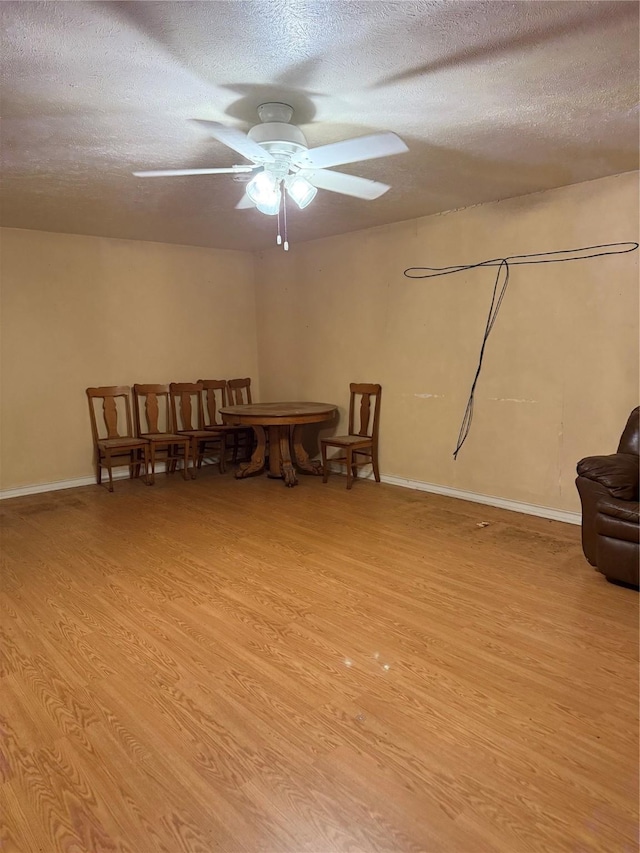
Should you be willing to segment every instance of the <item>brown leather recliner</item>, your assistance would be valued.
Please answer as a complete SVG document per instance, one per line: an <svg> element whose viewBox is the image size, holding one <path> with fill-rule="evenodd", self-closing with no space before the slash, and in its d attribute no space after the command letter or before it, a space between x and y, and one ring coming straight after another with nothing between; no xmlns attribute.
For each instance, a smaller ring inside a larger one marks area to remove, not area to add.
<svg viewBox="0 0 640 853"><path fill-rule="evenodd" d="M583 550L588 562L604 574L609 581L628 584L638 588L640 555L639 494L640 406L632 411L620 440L617 453L606 456L596 456L584 458L578 463L576 485L582 502L582 540Z"/></svg>

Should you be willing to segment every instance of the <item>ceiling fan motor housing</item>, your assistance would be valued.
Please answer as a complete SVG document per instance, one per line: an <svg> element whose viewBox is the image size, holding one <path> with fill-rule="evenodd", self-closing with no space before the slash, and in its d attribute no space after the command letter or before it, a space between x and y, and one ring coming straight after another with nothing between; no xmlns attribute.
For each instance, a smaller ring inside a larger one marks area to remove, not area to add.
<svg viewBox="0 0 640 853"><path fill-rule="evenodd" d="M299 128L293 125L278 121L261 123L253 127L248 132L248 137L257 143L274 157L276 163L269 166L270 171L283 173L278 177L285 177L288 173L291 159L299 152L308 149L308 145L303 133Z"/></svg>

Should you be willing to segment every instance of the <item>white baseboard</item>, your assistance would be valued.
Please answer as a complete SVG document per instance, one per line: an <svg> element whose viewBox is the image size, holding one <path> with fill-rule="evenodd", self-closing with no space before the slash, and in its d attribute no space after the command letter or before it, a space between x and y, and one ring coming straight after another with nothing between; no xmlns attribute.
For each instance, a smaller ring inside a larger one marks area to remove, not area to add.
<svg viewBox="0 0 640 853"><path fill-rule="evenodd" d="M72 488L89 485L96 485L95 475L84 477L48 483L36 484L12 489L0 490L0 500ZM127 479L129 475L128 469L125 465L113 470L113 480ZM161 460L156 462L155 469L155 475L165 473L166 467L165 462ZM204 461L207 465L211 464L218 465L219 457L204 457ZM103 470L103 486L108 480L108 474Z"/></svg>
<svg viewBox="0 0 640 853"><path fill-rule="evenodd" d="M537 505L509 499L462 490L436 484L389 475L380 474L382 482L407 488L432 493L496 507L511 511L576 525L580 525L582 520L581 513L560 510L555 508ZM330 469L338 473L345 474L344 465L333 464ZM363 479L373 479L373 474L369 473Z"/></svg>
<svg viewBox="0 0 640 853"><path fill-rule="evenodd" d="M427 492L492 506L512 511L577 525L581 525L581 514L557 509L448 487L436 484L389 475L381 475L382 482L415 490ZM48 483L31 485L12 489L0 490L0 500L60 490L95 484L95 477L91 476ZM122 469L113 473L114 480L128 478L128 470ZM341 474L345 473L344 465L331 464L331 470ZM164 463L160 462L156 467L156 473L165 472ZM363 479L373 479L371 472ZM208 459L205 461L213 463L218 460Z"/></svg>
<svg viewBox="0 0 640 853"><path fill-rule="evenodd" d="M25 486L11 489L0 490L0 500L72 488L83 486L96 484L96 480L95 476L88 476L79 478ZM113 472L113 480L123 479L129 476L128 472L118 470ZM103 477L104 482L107 477Z"/></svg>
<svg viewBox="0 0 640 853"><path fill-rule="evenodd" d="M493 506L512 511L577 525L581 525L581 513L560 510L555 508L526 503L519 501L481 494L420 481L416 481L389 475L381 475L381 480L387 483L417 490L425 491L477 503Z"/></svg>
<svg viewBox="0 0 640 853"><path fill-rule="evenodd" d="M10 489L0 490L0 500L78 487L96 484L96 480L95 475L72 479L32 485ZM130 475L125 465L121 467L113 470L113 480L127 479ZM155 474L164 473L166 464L162 461L158 461L155 467ZM108 474L103 471L103 486L108 480Z"/></svg>

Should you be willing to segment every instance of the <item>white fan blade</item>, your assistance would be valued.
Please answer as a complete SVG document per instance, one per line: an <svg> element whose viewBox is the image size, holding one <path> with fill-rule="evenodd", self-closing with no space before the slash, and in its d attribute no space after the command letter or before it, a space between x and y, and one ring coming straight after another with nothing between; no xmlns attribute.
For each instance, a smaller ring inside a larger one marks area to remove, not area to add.
<svg viewBox="0 0 640 853"><path fill-rule="evenodd" d="M373 180L325 169L305 170L300 172L309 182L318 188L367 200L374 200L388 191L390 186Z"/></svg>
<svg viewBox="0 0 640 853"><path fill-rule="evenodd" d="M246 209L255 207L255 205L248 196L245 191L245 193L238 202L235 207L237 209Z"/></svg>
<svg viewBox="0 0 640 853"><path fill-rule="evenodd" d="M243 132L237 129L214 121L193 119L192 121L208 130L211 135L252 162L261 164L274 162L272 155L251 139Z"/></svg>
<svg viewBox="0 0 640 853"><path fill-rule="evenodd" d="M408 151L408 147L396 134L389 132L383 132L350 139L317 147L301 152L293 158L293 164L305 168L324 168L398 154Z"/></svg>
<svg viewBox="0 0 640 853"><path fill-rule="evenodd" d="M208 168L196 169L174 170L161 170L139 171L133 172L134 176L144 177L187 176L217 174L227 174L246 173L252 171L257 167L246 165L223 168Z"/></svg>

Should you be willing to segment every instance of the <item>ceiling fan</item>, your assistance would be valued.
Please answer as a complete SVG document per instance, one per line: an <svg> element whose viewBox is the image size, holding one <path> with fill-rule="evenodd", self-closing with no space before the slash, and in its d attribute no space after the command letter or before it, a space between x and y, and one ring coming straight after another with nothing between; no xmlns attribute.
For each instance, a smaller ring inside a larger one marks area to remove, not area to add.
<svg viewBox="0 0 640 853"><path fill-rule="evenodd" d="M287 104L270 102L257 107L260 123L251 128L247 134L235 128L213 121L192 120L203 127L215 138L240 154L251 163L223 168L137 171L132 174L141 177L158 177L227 174L251 176L242 197L236 207L240 209L254 207L266 215L279 215L288 196L302 209L315 198L318 188L367 200L377 199L391 188L386 184L341 172L331 171L330 167L407 152L408 148L398 136L391 132L382 132L345 140L309 149L304 135L298 127L290 123L294 109Z"/></svg>

